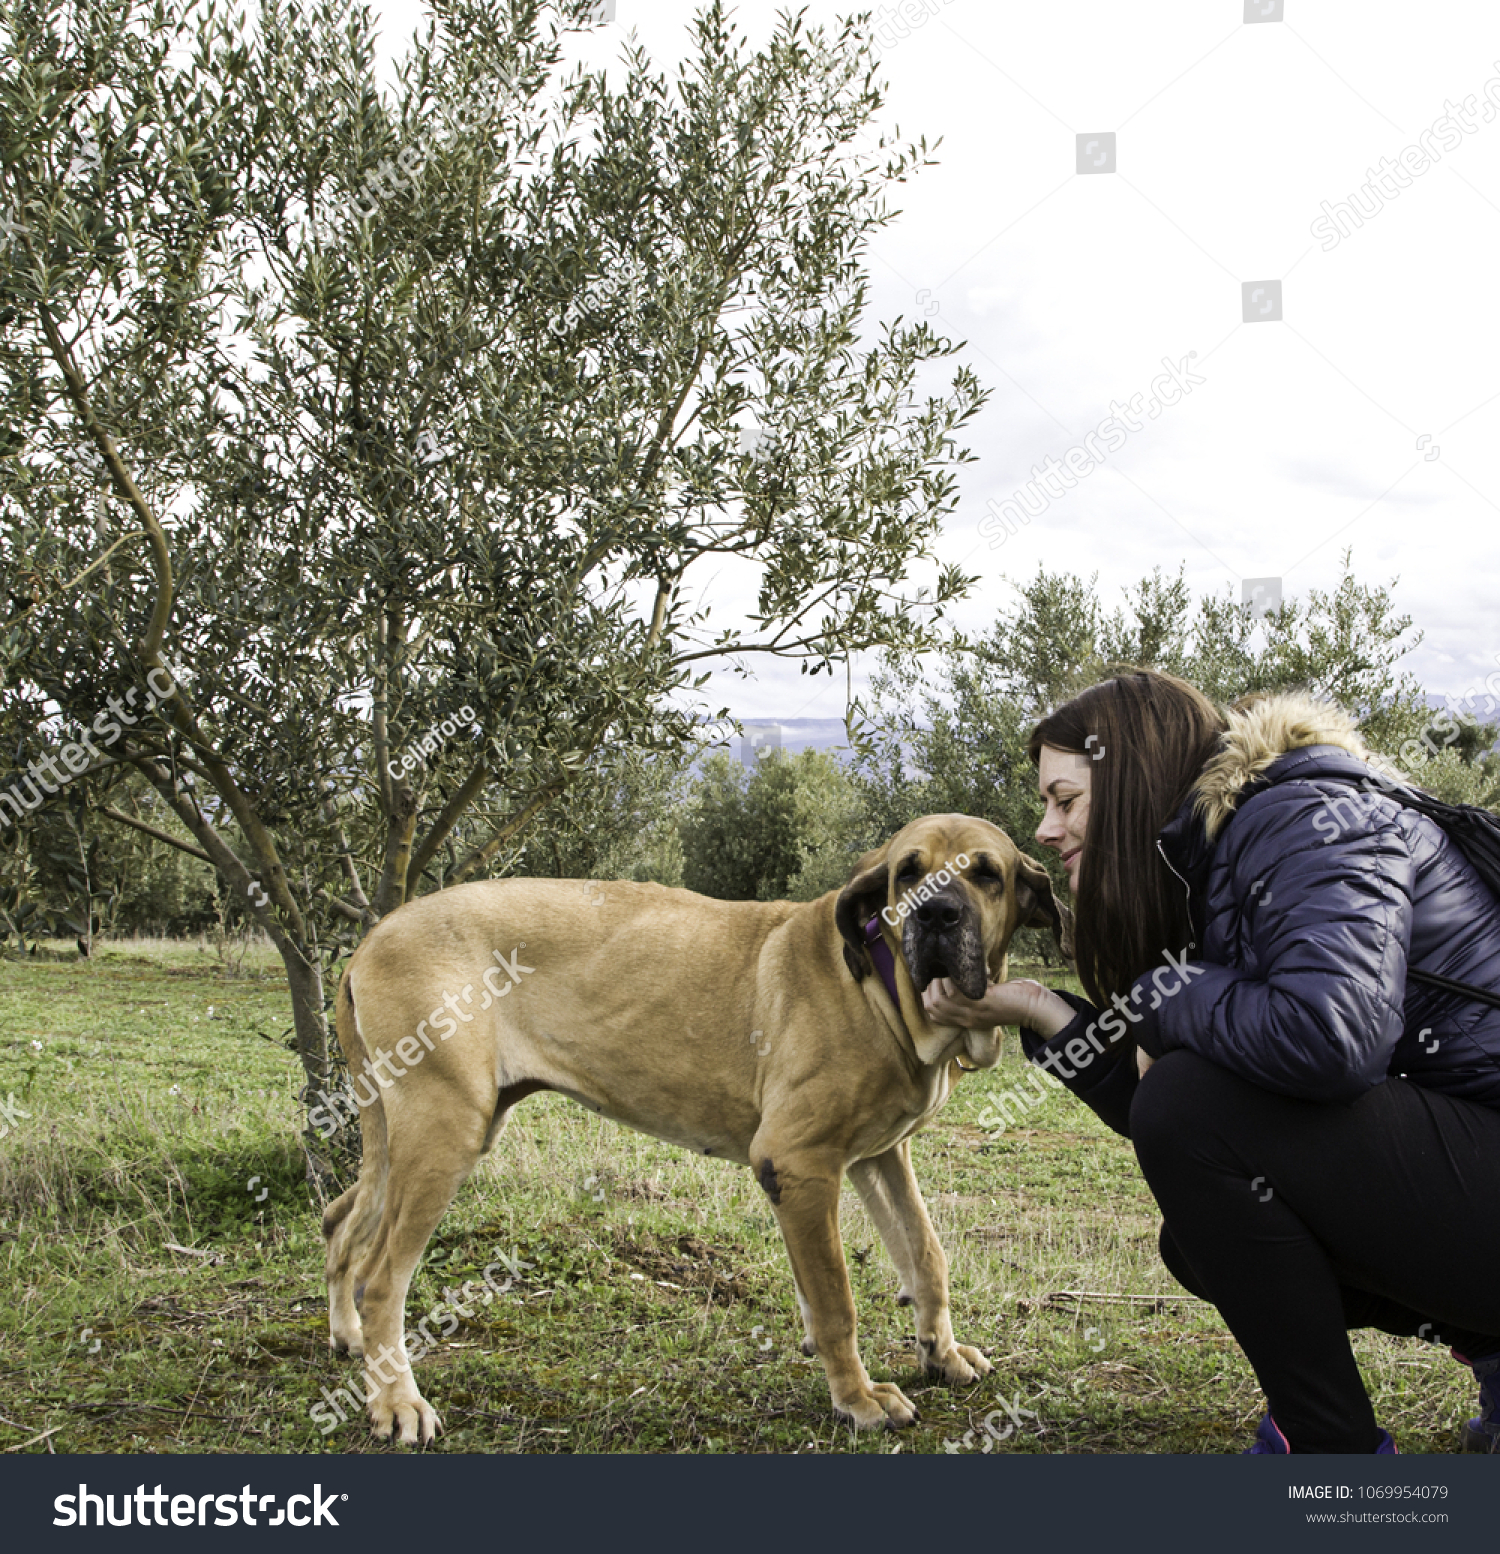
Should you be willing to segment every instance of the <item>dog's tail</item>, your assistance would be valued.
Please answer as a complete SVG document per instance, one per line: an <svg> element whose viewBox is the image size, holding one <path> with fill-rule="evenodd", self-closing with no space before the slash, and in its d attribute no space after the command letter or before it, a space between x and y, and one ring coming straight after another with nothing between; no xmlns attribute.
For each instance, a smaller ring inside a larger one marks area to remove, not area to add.
<svg viewBox="0 0 1500 1554"><path fill-rule="evenodd" d="M387 1125L379 1087L368 1078L368 1053L359 1025L349 968L345 970L337 997L335 1019L337 1035L351 1075L364 1077L365 1092L361 1093L355 1079L355 1099L359 1104L362 1158L358 1183L329 1205L323 1217L323 1233L329 1244L330 1273L357 1257L378 1226L384 1206L388 1168ZM352 1212L355 1219L344 1224Z"/></svg>

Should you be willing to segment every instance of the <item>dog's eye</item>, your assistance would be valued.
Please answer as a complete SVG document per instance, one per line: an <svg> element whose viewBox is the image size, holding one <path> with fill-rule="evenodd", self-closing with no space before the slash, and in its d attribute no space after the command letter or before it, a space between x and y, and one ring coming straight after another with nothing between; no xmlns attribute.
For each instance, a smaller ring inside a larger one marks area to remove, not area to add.
<svg viewBox="0 0 1500 1554"><path fill-rule="evenodd" d="M970 879L977 884L986 885L998 883L1003 879L1002 875L988 865L981 865L972 871Z"/></svg>
<svg viewBox="0 0 1500 1554"><path fill-rule="evenodd" d="M921 871L915 863L906 863L899 868L896 876L897 880L904 880L918 877Z"/></svg>

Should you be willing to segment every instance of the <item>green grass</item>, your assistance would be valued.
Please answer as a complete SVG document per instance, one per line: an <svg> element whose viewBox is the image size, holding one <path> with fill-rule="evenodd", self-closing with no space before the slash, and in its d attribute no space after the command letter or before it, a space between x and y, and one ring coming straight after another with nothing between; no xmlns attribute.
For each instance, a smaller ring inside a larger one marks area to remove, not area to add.
<svg viewBox="0 0 1500 1554"><path fill-rule="evenodd" d="M997 1141L975 1123L984 1103L1023 1074L1013 1036L999 1069L964 1082L941 1118L915 1141L917 1173L950 1261L955 1332L990 1353L994 1374L962 1392L923 1381L889 1261L852 1190L845 1191L843 1224L865 1361L874 1378L896 1381L921 1409L921 1422L900 1434L855 1435L832 1419L821 1364L803 1358L789 1271L774 1219L749 1173L619 1129L552 1095L526 1100L436 1233L407 1303L408 1328L503 1253L531 1264L511 1289L480 1306L416 1368L418 1384L446 1419L438 1451L918 1451L1129 1452L1230 1452L1246 1445L1263 1406L1252 1373L1214 1309L1183 1294L1158 1261L1155 1210L1128 1145L1061 1092ZM286 992L272 955L254 949L232 977L199 947L154 942L99 947L95 957L0 961L0 1092L22 1110L0 1146L0 1448L68 1452L380 1452L357 1413L326 1435L311 1415L324 1390L359 1389L359 1364L329 1353L318 1215L303 1178ZM1354 1342L1380 1418L1407 1452L1448 1452L1473 1402L1472 1379L1439 1350L1363 1333ZM1007 1431L1006 1401L1024 1422L997 1442L981 1426Z"/></svg>

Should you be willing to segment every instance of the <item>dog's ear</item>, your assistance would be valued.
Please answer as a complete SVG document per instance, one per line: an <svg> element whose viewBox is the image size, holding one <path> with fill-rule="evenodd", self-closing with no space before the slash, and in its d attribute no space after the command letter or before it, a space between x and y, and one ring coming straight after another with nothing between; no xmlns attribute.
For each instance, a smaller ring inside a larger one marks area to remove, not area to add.
<svg viewBox="0 0 1500 1554"><path fill-rule="evenodd" d="M1018 909L1018 926L1049 926L1063 956L1070 961L1074 960L1073 917L1071 907L1057 899L1050 875L1043 865L1023 853L1019 859L1015 885Z"/></svg>
<svg viewBox="0 0 1500 1554"><path fill-rule="evenodd" d="M862 980L870 968L863 926L869 917L886 905L888 894L887 848L882 848L862 856L852 878L839 895L835 909L835 923L844 942L843 956L856 981Z"/></svg>

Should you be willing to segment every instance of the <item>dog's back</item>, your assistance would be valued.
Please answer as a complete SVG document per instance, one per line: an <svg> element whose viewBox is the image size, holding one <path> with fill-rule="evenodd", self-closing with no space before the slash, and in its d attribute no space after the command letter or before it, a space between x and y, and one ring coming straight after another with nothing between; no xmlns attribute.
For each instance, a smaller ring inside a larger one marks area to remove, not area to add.
<svg viewBox="0 0 1500 1554"><path fill-rule="evenodd" d="M791 919L831 913L831 897L820 903L727 902L653 884L514 878L459 887L411 903L376 926L352 959L345 981L354 1012L338 1028L361 1101L375 1094L389 1116L414 1107L488 1104L498 1125L513 1100L542 1087L563 1093L596 1113L693 1149L741 1160L755 1125L756 1069L766 1060L765 997L759 973L766 942ZM407 1086L406 1075L420 1071L420 1083Z"/></svg>

